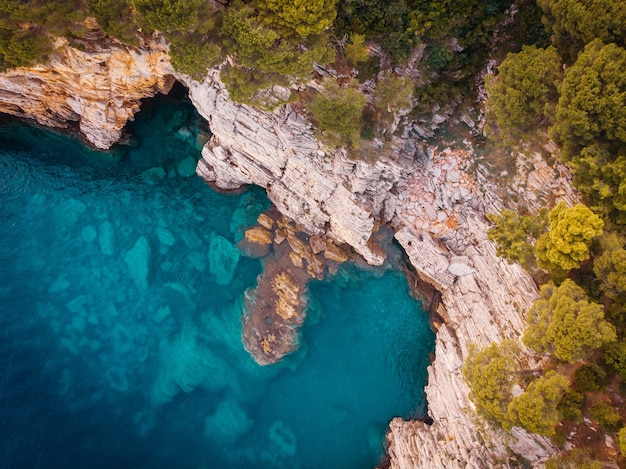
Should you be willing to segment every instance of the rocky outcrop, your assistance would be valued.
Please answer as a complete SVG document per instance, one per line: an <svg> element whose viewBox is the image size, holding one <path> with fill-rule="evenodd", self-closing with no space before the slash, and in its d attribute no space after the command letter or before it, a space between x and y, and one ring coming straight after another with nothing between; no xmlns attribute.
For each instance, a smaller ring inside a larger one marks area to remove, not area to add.
<svg viewBox="0 0 626 469"><path fill-rule="evenodd" d="M407 253L420 278L436 287L441 294L441 302L437 310L435 359L429 369L429 382L426 389L429 414L433 421L432 425L393 419L387 438L392 466L405 469L417 467L439 468L517 466L523 461L535 465L544 461L555 449L550 441L517 428L507 433L480 424L468 395L469 391L462 377L461 368L472 343L480 347L507 338L518 339L526 326L525 313L536 297L536 288L531 278L518 265L510 265L496 255L494 247L487 239L485 212L499 210L501 202L491 191L483 194L484 188L466 175L472 152L447 150L432 153L431 157L407 182L400 194L403 199L394 222L397 228L396 237ZM543 165L527 177L539 183L534 190L542 190ZM525 185L525 190L532 191L532 187Z"/></svg>
<svg viewBox="0 0 626 469"><path fill-rule="evenodd" d="M336 273L341 262L345 262L348 257L344 250L325 237L310 236L302 232L296 224L287 220L273 209L266 213L261 214L257 220L260 224L247 230L242 241L238 245L243 252L251 257L263 257L263 272L257 279L257 287L246 292L242 334L244 346L259 365L266 365L276 363L300 347L300 330L306 317L306 293L308 281L313 278L322 279L328 274Z"/></svg>
<svg viewBox="0 0 626 469"><path fill-rule="evenodd" d="M66 40L58 38L55 50L47 64L29 68L19 68L0 74L0 112L35 120L42 125L66 130L72 123L78 124L79 129L89 143L100 149L108 148L120 139L124 127L139 109L141 99L153 96L159 92L168 92L174 81L166 47L155 42L141 50L129 49L120 44L110 43L100 47L97 42L90 43L91 49L83 51L70 47Z"/></svg>
<svg viewBox="0 0 626 469"><path fill-rule="evenodd" d="M396 419L391 423L388 438L391 466L399 468L421 468L492 467L497 464L514 465L522 460L538 465L555 450L548 440L517 429L506 434L479 424L460 371L471 344L482 346L506 337L519 338L525 327L525 312L537 295L533 280L517 266L511 266L496 256L494 247L486 238L486 212L501 209L500 199L467 176L471 153L430 150L418 164L413 158L402 158L407 146L396 145L395 159L369 164L347 160L342 152L329 152L318 143L303 115L288 106L273 113L265 113L233 103L214 72L204 84L188 82L191 97L202 115L208 120L214 136L204 150L197 172L205 179L223 188L235 188L245 184L256 184L266 188L269 197L284 215L301 223L310 234L327 233L337 241L349 244L370 263L378 264L383 260L369 241L377 219L391 220L396 230L396 238L404 248L420 277L441 292L435 359L429 370L429 382L426 392L433 425ZM541 173L526 178L540 186Z"/></svg>
<svg viewBox="0 0 626 469"><path fill-rule="evenodd" d="M328 234L338 242L349 244L371 264L381 265L385 257L368 243L378 218L391 218L395 196L391 192L397 182L407 176L412 168L389 162L370 165L361 161L349 161L342 152L327 151L315 138L311 126L301 112L297 112L290 106L284 106L273 113L263 112L247 106L234 103L219 80L219 73L214 70L203 84L179 77L189 87L191 99L200 113L209 123L213 137L203 150L197 170L201 177L223 189L234 189L246 184L254 184L266 188L268 197L285 216L298 222L310 234Z"/></svg>

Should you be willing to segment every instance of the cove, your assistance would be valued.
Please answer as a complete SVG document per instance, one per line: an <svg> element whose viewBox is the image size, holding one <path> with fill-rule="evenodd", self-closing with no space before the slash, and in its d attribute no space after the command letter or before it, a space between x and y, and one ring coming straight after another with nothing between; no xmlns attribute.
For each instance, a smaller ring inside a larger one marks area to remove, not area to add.
<svg viewBox="0 0 626 469"><path fill-rule="evenodd" d="M252 189L238 195L217 194L193 173L203 140L197 114L191 105L166 96L147 101L131 127L132 141L110 153L94 152L72 139L21 124L0 127L0 336L0 454L3 468L373 468L383 452L383 438L387 422L395 416L420 417L425 414L424 385L434 337L421 306L410 296L405 278L399 271L345 267L330 281L310 284L309 317L303 330L301 350L280 364L260 368L246 353L241 342L241 319L244 291L254 286L262 264L234 253L231 273L213 267L210 246L214 238L235 245L269 203L262 190Z"/></svg>

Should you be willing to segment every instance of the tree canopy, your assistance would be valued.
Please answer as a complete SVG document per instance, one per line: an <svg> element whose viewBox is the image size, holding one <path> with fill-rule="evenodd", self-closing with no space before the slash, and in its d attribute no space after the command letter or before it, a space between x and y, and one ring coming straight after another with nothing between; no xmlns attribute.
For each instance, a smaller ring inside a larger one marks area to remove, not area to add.
<svg viewBox="0 0 626 469"><path fill-rule="evenodd" d="M361 115L366 102L366 97L359 91L349 87L342 87L334 79L325 79L323 91L315 95L309 105L309 110L313 119L324 133L323 137L331 145L347 144L353 147L359 147L359 124Z"/></svg>
<svg viewBox="0 0 626 469"><path fill-rule="evenodd" d="M491 213L487 214L487 217L495 226L487 230L487 235L490 241L496 243L496 254L506 259L508 263L518 263L529 270L535 266L534 240L546 231L547 227L547 210L542 210L537 216L521 215L514 211L509 209L503 209L499 215Z"/></svg>
<svg viewBox="0 0 626 469"><path fill-rule="evenodd" d="M554 34L556 44L566 52L571 49L573 44L581 47L597 38L606 43L614 42L626 47L626 11L622 0L538 0L538 3L543 10L545 15L544 21Z"/></svg>
<svg viewBox="0 0 626 469"><path fill-rule="evenodd" d="M567 207L563 201L548 213L550 224L549 231L538 238L535 248L537 259L540 267L553 272L566 271L578 267L581 262L589 258L589 247L593 239L602 234L604 222L586 206L579 204L571 208Z"/></svg>
<svg viewBox="0 0 626 469"><path fill-rule="evenodd" d="M535 301L528 314L529 325L523 337L524 344L540 353L553 353L559 360L570 362L583 358L590 350L600 347L615 340L616 334L614 326L604 319L604 311L602 305L590 301L585 291L570 279L566 279L558 288L552 282L541 287L540 298Z"/></svg>
<svg viewBox="0 0 626 469"><path fill-rule="evenodd" d="M259 12L259 17L261 21L284 35L295 34L304 39L311 35L319 35L331 27L336 17L336 0L257 0L256 7Z"/></svg>
<svg viewBox="0 0 626 469"><path fill-rule="evenodd" d="M545 375L531 382L525 392L515 397L509 405L509 414L514 423L531 432L542 435L554 435L555 427L560 420L557 408L562 396L569 387L568 379L564 376L553 371L548 371Z"/></svg>
<svg viewBox="0 0 626 469"><path fill-rule="evenodd" d="M203 3L203 0L131 0L134 8L138 14L140 22L151 29L164 32L179 31L183 32L192 31L198 27L199 23L199 17L198 12Z"/></svg>
<svg viewBox="0 0 626 469"><path fill-rule="evenodd" d="M507 342L502 344L494 343L483 349L472 349L463 367L463 376L470 390L470 396L478 412L489 419L499 423L505 429L510 428L512 424L509 418L508 406L511 400L511 392L514 382L516 367L515 359L511 351L512 344Z"/></svg>
<svg viewBox="0 0 626 469"><path fill-rule="evenodd" d="M601 40L597 39L587 45L572 67L566 70L556 113L556 121L551 130L553 136L562 147L564 157L568 162L583 149L596 143L607 146L611 156L626 155L626 90L626 50L614 44L604 45Z"/></svg>
<svg viewBox="0 0 626 469"><path fill-rule="evenodd" d="M557 88L561 75L561 60L555 48L540 49L533 46L524 46L519 53L508 55L498 68L498 72L496 76L491 75L486 77L486 88L488 92L487 106L494 117L499 128L508 135L518 137L525 136L530 128L541 123L548 123L554 114L553 108L558 98Z"/></svg>

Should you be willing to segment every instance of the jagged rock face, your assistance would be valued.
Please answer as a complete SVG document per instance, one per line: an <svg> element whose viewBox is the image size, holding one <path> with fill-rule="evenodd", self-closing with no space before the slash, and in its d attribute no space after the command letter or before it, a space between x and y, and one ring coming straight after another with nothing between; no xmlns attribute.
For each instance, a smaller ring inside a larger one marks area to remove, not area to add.
<svg viewBox="0 0 626 469"><path fill-rule="evenodd" d="M479 425L461 370L471 344L482 347L506 338L518 339L526 326L525 314L536 297L536 288L531 278L517 265L510 265L496 255L494 245L487 240L486 231L489 226L484 216L485 212L499 210L491 204L500 201L495 197L482 197L481 188L468 178L463 168L472 154L461 151L445 151L435 155L403 186L402 197L395 223L397 227L396 238L404 248L421 278L436 287L441 292L441 302L436 312L440 318L437 328L435 359L429 369L429 382L426 388L429 413L434 422L431 427L421 422L406 422L400 419L392 420L387 438L393 468L452 468L517 467L523 459L534 465L543 462L555 449L549 439L530 434L519 428L507 433ZM546 171L541 171L532 178L540 178Z"/></svg>
<svg viewBox="0 0 626 469"><path fill-rule="evenodd" d="M166 48L158 44L152 44L149 50L130 50L120 45L97 51L80 51L69 46L65 40L59 39L57 48L52 55L48 64L30 68L19 68L0 74L0 112L35 120L42 125L58 128L67 128L69 123L76 122L87 141L99 149L106 149L119 140L126 122L140 109L140 99L153 96L158 92L167 92L174 82Z"/></svg>
<svg viewBox="0 0 626 469"><path fill-rule="evenodd" d="M178 77L189 87L191 100L208 122L214 136L204 148L197 170L201 177L223 189L233 189L245 184L255 184L265 188L270 199L285 216L296 221L310 234L328 234L341 243L349 244L370 263L378 265L384 261L383 255L367 245L375 225L375 219L393 213L393 195L389 192L396 182L408 174L413 168L389 162L372 165L348 160L342 152L331 152L324 149L314 136L310 124L288 105L272 113L262 112L248 106L234 103L221 83L217 72L212 72L204 83L200 84L183 77Z"/></svg>

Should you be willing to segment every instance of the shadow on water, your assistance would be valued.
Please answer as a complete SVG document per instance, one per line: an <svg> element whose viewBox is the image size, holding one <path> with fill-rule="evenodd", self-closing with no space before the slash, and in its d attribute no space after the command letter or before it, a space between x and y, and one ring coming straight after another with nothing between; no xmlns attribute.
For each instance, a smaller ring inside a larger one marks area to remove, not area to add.
<svg viewBox="0 0 626 469"><path fill-rule="evenodd" d="M193 173L206 133L194 108L177 98L162 96L146 102L132 125L133 141L110 152L95 152L68 137L16 123L0 127L0 360L4 367L0 380L0 455L3 467L78 468L134 467L355 468L373 466L381 453L386 423L394 416L423 415L425 408L423 389L434 338L420 305L410 297L404 276L397 271L362 270L348 265L330 282L315 282L309 289L314 310L303 331L303 350L283 364L266 367L256 365L241 346L241 319L244 290L253 287L261 268L259 261L241 257L233 247L269 203L263 191L256 189L229 196L213 192ZM219 253L209 246L226 246Z"/></svg>

